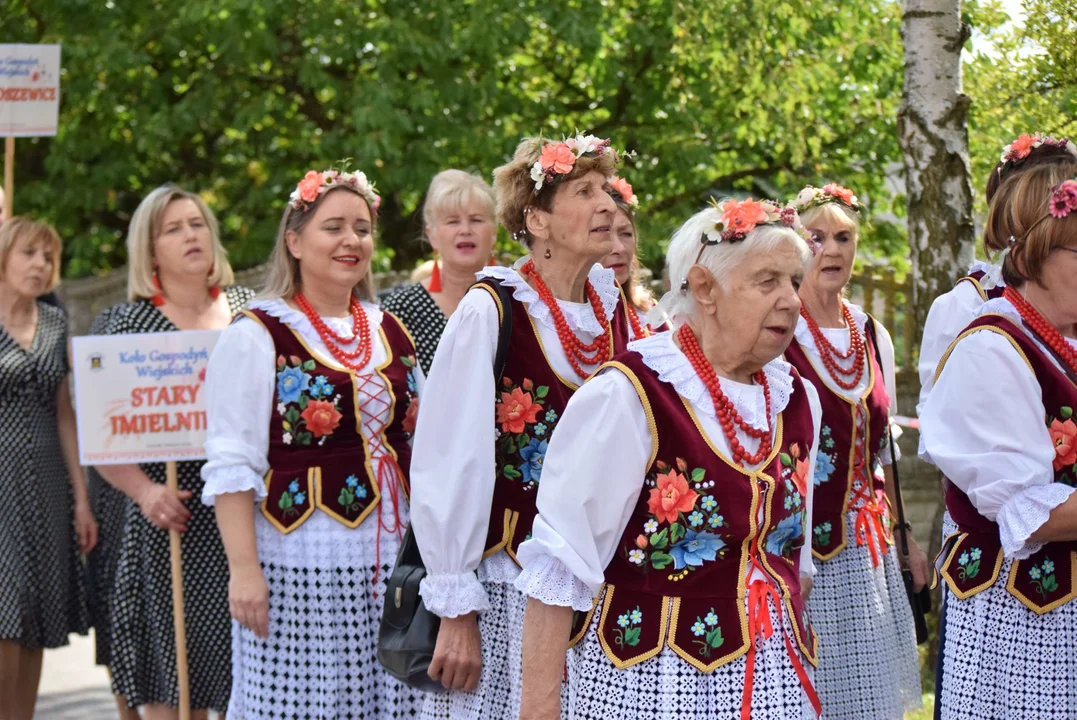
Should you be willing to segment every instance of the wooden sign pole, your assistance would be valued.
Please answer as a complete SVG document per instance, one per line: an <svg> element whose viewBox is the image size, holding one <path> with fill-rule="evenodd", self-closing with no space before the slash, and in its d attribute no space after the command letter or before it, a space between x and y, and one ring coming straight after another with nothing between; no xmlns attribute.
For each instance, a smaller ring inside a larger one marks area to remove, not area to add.
<svg viewBox="0 0 1077 720"><path fill-rule="evenodd" d="M14 153L15 143L15 138L8 135L5 139L4 189L4 216L8 218L12 217L13 213L14 179L14 165L15 157Z"/></svg>
<svg viewBox="0 0 1077 720"><path fill-rule="evenodd" d="M179 720L190 720L190 694L187 659L182 565L180 535L178 531L170 530L170 546L176 655L177 674L179 693ZM178 495L178 470L176 461L167 461L166 466L166 474L167 486L171 492Z"/></svg>

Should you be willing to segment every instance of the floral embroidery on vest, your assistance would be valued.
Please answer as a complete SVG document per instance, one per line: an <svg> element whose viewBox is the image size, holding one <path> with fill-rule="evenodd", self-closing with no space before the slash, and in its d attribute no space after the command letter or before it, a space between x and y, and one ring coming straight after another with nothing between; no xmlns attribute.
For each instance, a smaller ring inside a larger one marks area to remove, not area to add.
<svg viewBox="0 0 1077 720"><path fill-rule="evenodd" d="M299 480L295 479L290 482L287 490L282 493L278 501L278 505L286 518L297 516L303 511L300 508L306 500L306 494L300 490Z"/></svg>
<svg viewBox="0 0 1077 720"><path fill-rule="evenodd" d="M661 570L670 567L684 575L722 556L726 549L726 541L718 534L710 532L723 526L725 522L717 503L712 495L701 495L697 490L705 490L715 483L705 480L705 472L701 467L690 472L691 486L684 474L688 472L686 462L678 457L676 470L660 461L656 464L657 472L648 476L644 483L651 488L648 503L649 518L643 525L644 534L638 536L635 548L627 552L628 561L646 571L651 568Z"/></svg>
<svg viewBox="0 0 1077 720"><path fill-rule="evenodd" d="M1046 600L1048 594L1058 589L1059 585L1057 580L1054 574L1055 568L1054 562L1049 558L1044 558L1041 564L1033 564L1028 571L1029 576L1038 593Z"/></svg>
<svg viewBox="0 0 1077 720"><path fill-rule="evenodd" d="M407 409L402 424L402 429L409 439L413 435L416 424L419 406L418 393L418 366L414 355L400 357L400 361L407 369Z"/></svg>
<svg viewBox="0 0 1077 720"><path fill-rule="evenodd" d="M618 627L613 630L616 644L622 648L626 646L633 647L639 645L641 634L641 628L639 627L642 623L643 615L638 605L634 610L625 613L618 616L617 623Z"/></svg>
<svg viewBox="0 0 1077 720"><path fill-rule="evenodd" d="M367 489L361 485L357 475L349 475L345 481L345 485L341 490L337 499L340 506L348 512L357 512L363 505L361 501L366 499L368 495Z"/></svg>
<svg viewBox="0 0 1077 720"><path fill-rule="evenodd" d="M813 534L815 538L815 542L822 545L829 545L830 541L830 534L832 531L832 524L828 521L826 521L813 527Z"/></svg>
<svg viewBox="0 0 1077 720"><path fill-rule="evenodd" d="M1058 481L1071 486L1077 485L1077 426L1073 418L1073 409L1068 406L1062 406L1059 412L1061 419L1049 418L1048 429L1056 454L1052 465L1055 471L1064 470Z"/></svg>
<svg viewBox="0 0 1077 720"><path fill-rule="evenodd" d="M692 643L699 646L697 652L701 657L710 658L712 649L719 649L725 642L719 622L713 607L709 613L703 618L697 617L691 628L692 633L695 637Z"/></svg>
<svg viewBox="0 0 1077 720"><path fill-rule="evenodd" d="M282 354L277 360L277 413L282 416L282 442L287 445L311 445L316 438L319 446L323 445L338 427L343 416L339 411L339 395L333 395L334 387L325 376L319 376L312 381L309 371L315 370L314 360L301 361L298 357L285 358Z"/></svg>
<svg viewBox="0 0 1077 720"><path fill-rule="evenodd" d="M981 549L977 547L973 547L968 551L962 553L958 559L959 570L958 571L959 576L962 580L975 578L979 574L980 568L980 562L982 555Z"/></svg>
<svg viewBox="0 0 1077 720"><path fill-rule="evenodd" d="M520 480L524 488L530 490L539 484L548 443L547 439L552 433L557 420L557 413L553 410L545 411L544 400L550 391L546 385L536 387L530 379L525 378L518 387L508 378L503 376L501 389L495 405L496 421L500 426L496 431L498 447L505 455L517 457L519 464L506 463L501 474L509 480Z"/></svg>
<svg viewBox="0 0 1077 720"><path fill-rule="evenodd" d="M832 454L824 452L820 449L817 455L816 464L813 479L813 485L818 486L829 481L835 470L834 458ZM820 432L820 440L825 447L830 448L834 447L834 441L832 437L832 432L829 426L823 425Z"/></svg>

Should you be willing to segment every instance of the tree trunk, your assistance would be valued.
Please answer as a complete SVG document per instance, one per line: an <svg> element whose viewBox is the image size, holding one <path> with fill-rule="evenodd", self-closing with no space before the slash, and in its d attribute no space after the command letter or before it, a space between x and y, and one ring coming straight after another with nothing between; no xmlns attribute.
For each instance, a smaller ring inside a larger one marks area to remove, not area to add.
<svg viewBox="0 0 1077 720"><path fill-rule="evenodd" d="M913 270L913 308L915 315L916 337L908 339L918 346L924 321L933 299L949 290L974 257L973 199L968 152L967 117L970 99L962 93L961 52L970 30L961 20L961 0L905 0L903 31L905 46L905 85L903 106L899 116L899 131L905 159L909 243Z"/></svg>

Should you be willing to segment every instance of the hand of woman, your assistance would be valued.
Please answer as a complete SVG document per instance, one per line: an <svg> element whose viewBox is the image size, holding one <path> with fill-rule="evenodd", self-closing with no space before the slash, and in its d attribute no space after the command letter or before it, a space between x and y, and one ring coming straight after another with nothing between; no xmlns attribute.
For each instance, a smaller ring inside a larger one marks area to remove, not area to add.
<svg viewBox="0 0 1077 720"><path fill-rule="evenodd" d="M801 596L803 600L807 600L813 588L813 578L806 575L800 575Z"/></svg>
<svg viewBox="0 0 1077 720"><path fill-rule="evenodd" d="M908 565L912 574L914 591L918 592L924 588L930 580L931 576L931 566L926 554L918 545L910 533L908 536Z"/></svg>
<svg viewBox="0 0 1077 720"><path fill-rule="evenodd" d="M166 486L158 483L150 483L142 492L137 499L137 503L144 516L155 526L161 529L183 532L187 531L187 523L191 516L190 512L186 507L183 502L191 497L192 492L184 490L178 491L178 497L171 492Z"/></svg>
<svg viewBox="0 0 1077 720"><path fill-rule="evenodd" d="M81 501L75 503L74 514L75 527L80 551L84 555L89 553L96 546L98 539L98 525L90 508L88 501Z"/></svg>
<svg viewBox="0 0 1077 720"><path fill-rule="evenodd" d="M267 638L269 633L269 590L260 565L253 563L236 568L230 568L229 595L229 606L231 617L252 631L258 638Z"/></svg>
<svg viewBox="0 0 1077 720"><path fill-rule="evenodd" d="M432 680L439 681L446 689L473 691L478 685L482 663L480 634L477 623L477 616L475 612L453 618L442 618L432 661L427 672Z"/></svg>

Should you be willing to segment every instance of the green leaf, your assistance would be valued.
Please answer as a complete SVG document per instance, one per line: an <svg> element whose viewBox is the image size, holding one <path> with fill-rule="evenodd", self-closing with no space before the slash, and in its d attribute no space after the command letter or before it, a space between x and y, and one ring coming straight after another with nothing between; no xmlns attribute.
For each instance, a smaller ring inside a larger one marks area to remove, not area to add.
<svg viewBox="0 0 1077 720"><path fill-rule="evenodd" d="M705 470L701 468L697 468L692 471L691 476L691 481L698 483L703 481L705 477Z"/></svg>
<svg viewBox="0 0 1077 720"><path fill-rule="evenodd" d="M1042 584L1044 589L1049 592L1052 592L1058 589L1059 585L1055 575L1052 574L1047 576L1044 580Z"/></svg>
<svg viewBox="0 0 1077 720"><path fill-rule="evenodd" d="M305 395L301 395L298 401L298 405L300 410L305 410L308 405L309 401L308 395L303 394Z"/></svg>
<svg viewBox="0 0 1077 720"><path fill-rule="evenodd" d="M670 528L670 542L675 544L681 540L685 535L685 527L675 522Z"/></svg>
<svg viewBox="0 0 1077 720"><path fill-rule="evenodd" d="M503 474L510 479L518 479L522 477L522 475L514 466L510 465L506 465L503 470Z"/></svg>
<svg viewBox="0 0 1077 720"><path fill-rule="evenodd" d="M302 367L303 370L309 372L314 370L316 366L314 360L310 359L303 362Z"/></svg>
<svg viewBox="0 0 1077 720"><path fill-rule="evenodd" d="M310 445L312 441L312 434L308 432L302 432L297 435L296 439L299 444L306 445Z"/></svg>
<svg viewBox="0 0 1077 720"><path fill-rule="evenodd" d="M406 367L411 368L415 366L415 362L410 357L406 356L402 356L400 359L401 363Z"/></svg>
<svg viewBox="0 0 1077 720"><path fill-rule="evenodd" d="M506 443L505 449L507 454L515 454L518 449L515 441L510 437Z"/></svg>
<svg viewBox="0 0 1077 720"><path fill-rule="evenodd" d="M290 407L286 412L284 417L288 422L294 426L300 419L300 413L295 407Z"/></svg>
<svg viewBox="0 0 1077 720"><path fill-rule="evenodd" d="M522 448L526 446L530 443L530 436L526 433L522 433L516 436L516 443L518 447Z"/></svg>
<svg viewBox="0 0 1077 720"><path fill-rule="evenodd" d="M665 568L672 564L673 560L672 556L662 552L656 552L651 554L651 563L654 568L660 570Z"/></svg>
<svg viewBox="0 0 1077 720"><path fill-rule="evenodd" d="M284 492L281 496L278 502L279 507L283 510L287 510L293 507L293 501L291 496L289 492Z"/></svg>
<svg viewBox="0 0 1077 720"><path fill-rule="evenodd" d="M342 488L338 497L338 503L341 505L346 507L350 505L354 502L354 495L348 487Z"/></svg>
<svg viewBox="0 0 1077 720"><path fill-rule="evenodd" d="M1073 415L1073 408L1066 406L1061 408L1060 414L1063 419L1070 419Z"/></svg>
<svg viewBox="0 0 1077 720"><path fill-rule="evenodd" d="M793 461L790 455L784 452L780 454L780 460L783 466L789 467L793 467Z"/></svg>
<svg viewBox="0 0 1077 720"><path fill-rule="evenodd" d="M980 566L980 561L976 560L968 564L965 570L967 577L972 578L978 574Z"/></svg>
<svg viewBox="0 0 1077 720"><path fill-rule="evenodd" d="M624 643L633 647L639 645L641 633L641 628L637 627L630 627L624 631Z"/></svg>
<svg viewBox="0 0 1077 720"><path fill-rule="evenodd" d="M668 543L668 538L669 532L668 528L665 528L660 531L651 535L649 541L652 546L659 549L663 549L667 547Z"/></svg>
<svg viewBox="0 0 1077 720"><path fill-rule="evenodd" d="M706 634L705 638L708 645L713 648L720 648L724 643L721 627L720 626L712 629Z"/></svg>
<svg viewBox="0 0 1077 720"><path fill-rule="evenodd" d="M539 399L545 398L548 394L549 390L549 386L539 386L535 391L535 397Z"/></svg>

